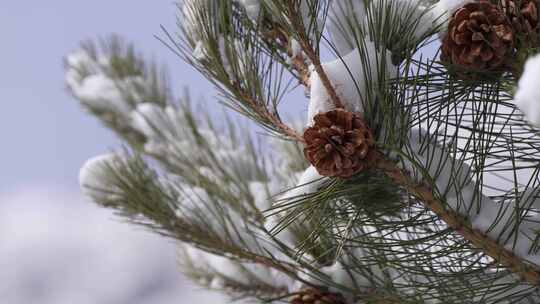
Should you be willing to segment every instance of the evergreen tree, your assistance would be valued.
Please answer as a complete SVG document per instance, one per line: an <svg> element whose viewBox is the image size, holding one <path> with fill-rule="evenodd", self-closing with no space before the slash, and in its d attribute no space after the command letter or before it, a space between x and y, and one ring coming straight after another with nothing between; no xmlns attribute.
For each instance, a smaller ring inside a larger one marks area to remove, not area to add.
<svg viewBox="0 0 540 304"><path fill-rule="evenodd" d="M81 50L66 57L67 84L74 97L127 144L120 152L94 157L81 168L80 181L84 192L97 204L115 210L119 216L178 242L181 270L197 284L257 303L453 303L540 303L540 194L540 76L538 0L272 0L185 0L178 4L178 30L164 29L160 39L165 46L207 78L219 92L219 102L257 124L266 135L256 135L227 116L220 117L189 101L189 96L174 98L165 70L143 58L134 48L117 37L83 44ZM302 124L283 120L280 111L292 89L304 89L309 113ZM434 57L422 54L428 48L440 49Z"/></svg>

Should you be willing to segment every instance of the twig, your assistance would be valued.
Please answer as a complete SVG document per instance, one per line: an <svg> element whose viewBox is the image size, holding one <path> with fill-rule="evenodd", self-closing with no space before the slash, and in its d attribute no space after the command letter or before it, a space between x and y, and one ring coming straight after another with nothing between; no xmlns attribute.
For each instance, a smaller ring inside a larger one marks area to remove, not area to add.
<svg viewBox="0 0 540 304"><path fill-rule="evenodd" d="M276 115L270 112L267 107L262 106L258 103L246 92L239 85L235 85L235 89L240 93L241 97L245 102L249 104L252 109L259 115L263 117L275 127L283 134L290 138L299 142L305 142L303 135L298 132L281 121L281 119Z"/></svg>
<svg viewBox="0 0 540 304"><path fill-rule="evenodd" d="M340 99L332 84L322 66L319 56L315 50L312 46L309 39L306 35L304 27L298 17L302 15L296 13L293 1L289 1L289 10L291 13L289 15L292 25L298 36L299 43L302 49L307 56L313 64L314 68L318 75L330 98L334 104L338 108L343 108L343 104Z"/></svg>
<svg viewBox="0 0 540 304"><path fill-rule="evenodd" d="M309 67L304 57L297 54L295 55L291 46L291 39L289 35L282 28L278 23L272 22L270 26L272 29L262 34L266 38L268 43L272 43L277 42L277 45L288 55L291 60L291 65L293 69L297 72L296 76L300 84L302 84L308 91L310 88L310 72Z"/></svg>

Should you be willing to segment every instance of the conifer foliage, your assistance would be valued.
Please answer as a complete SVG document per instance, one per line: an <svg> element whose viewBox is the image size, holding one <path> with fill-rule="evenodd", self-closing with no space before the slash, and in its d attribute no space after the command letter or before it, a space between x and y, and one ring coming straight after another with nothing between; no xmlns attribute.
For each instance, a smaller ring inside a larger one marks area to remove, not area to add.
<svg viewBox="0 0 540 304"><path fill-rule="evenodd" d="M71 93L89 113L100 120L126 143L124 150L90 159L81 170L80 181L83 192L99 205L115 210L119 216L178 242L180 270L199 285L257 303L405 304L540 303L540 85L539 1L531 0L185 0L177 4L178 29L164 29L159 39L170 50L204 76L217 89L217 101L251 121L249 129L240 126L237 119L218 117L187 97L174 98L165 69L143 58L134 47L117 37L98 42L84 42L81 49L66 57L66 82ZM281 105L293 101L288 97L294 89L305 92L307 116L301 123L284 120Z"/></svg>

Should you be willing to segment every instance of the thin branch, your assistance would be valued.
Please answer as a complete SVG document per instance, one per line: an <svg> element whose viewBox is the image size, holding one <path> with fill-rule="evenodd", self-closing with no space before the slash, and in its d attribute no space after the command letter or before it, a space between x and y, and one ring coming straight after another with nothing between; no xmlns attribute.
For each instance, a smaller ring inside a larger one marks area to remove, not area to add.
<svg viewBox="0 0 540 304"><path fill-rule="evenodd" d="M260 116L265 118L275 127L283 134L292 139L299 142L305 142L303 135L298 132L281 121L281 120L277 115L270 112L267 107L262 106L256 101L244 90L239 85L235 85L235 89L242 94L240 96L246 103L250 104L250 107Z"/></svg>
<svg viewBox="0 0 540 304"><path fill-rule="evenodd" d="M292 65L293 67L298 73L299 82L303 85L309 90L311 86L310 76L311 77L309 68L305 61L304 57L300 55L294 55L290 47L288 49L288 53L291 59Z"/></svg>
<svg viewBox="0 0 540 304"><path fill-rule="evenodd" d="M340 99L331 82L323 68L318 54L310 43L310 39L306 35L304 27L299 19L300 14L292 13L289 17L291 21L292 25L298 36L299 43L302 49L312 63L321 81L332 101L337 108L343 108L343 104ZM293 1L289 1L289 12L296 12Z"/></svg>
<svg viewBox="0 0 540 304"><path fill-rule="evenodd" d="M277 45L285 52L291 60L291 66L297 73L296 77L298 78L299 83L303 85L308 91L310 88L310 72L309 67L305 60L304 56L295 53L291 46L292 39L290 37L282 27L276 22L272 22L271 26L271 30L264 32L264 37L268 43L277 42Z"/></svg>

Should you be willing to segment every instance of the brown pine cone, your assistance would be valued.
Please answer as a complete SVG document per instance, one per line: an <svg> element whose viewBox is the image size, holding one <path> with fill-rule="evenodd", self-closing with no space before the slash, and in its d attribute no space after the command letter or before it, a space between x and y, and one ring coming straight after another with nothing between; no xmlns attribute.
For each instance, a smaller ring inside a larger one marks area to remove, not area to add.
<svg viewBox="0 0 540 304"><path fill-rule="evenodd" d="M371 153L370 149L374 144L374 139L370 130L359 116L351 112L346 111L342 109L338 109L323 113L319 113L314 118L315 123L305 131L304 136L306 145L304 149L304 154L306 158L317 170L323 176L347 178L361 171L369 165Z"/></svg>
<svg viewBox="0 0 540 304"><path fill-rule="evenodd" d="M514 54L514 35L513 30L504 13L495 5L486 0L479 0L468 4L456 10L450 19L448 31L442 42L441 53L441 57L442 61L472 69L488 71L501 70L506 67L507 60Z"/></svg>
<svg viewBox="0 0 540 304"><path fill-rule="evenodd" d="M520 34L526 37L536 31L538 26L539 21L538 12L538 7L540 3L540 0L501 0L501 6L507 17L510 21L513 27L516 34Z"/></svg>
<svg viewBox="0 0 540 304"><path fill-rule="evenodd" d="M317 289L305 289L294 295L290 300L290 304L346 304L345 298L341 294L322 291Z"/></svg>

